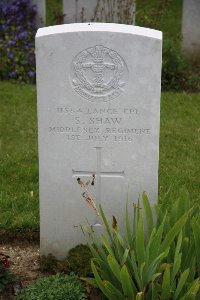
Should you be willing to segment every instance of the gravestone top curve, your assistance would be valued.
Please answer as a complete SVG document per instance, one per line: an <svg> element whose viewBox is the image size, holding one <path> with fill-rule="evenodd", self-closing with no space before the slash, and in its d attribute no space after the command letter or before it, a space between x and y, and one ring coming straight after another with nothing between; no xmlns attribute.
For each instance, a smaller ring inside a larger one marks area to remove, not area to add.
<svg viewBox="0 0 200 300"><path fill-rule="evenodd" d="M120 24L110 23L74 23L72 24L68 24L53 26L51 26L43 28L39 28L36 35L36 38L47 35L63 33L70 32L82 32L86 31L91 32L95 31L104 32L104 31L109 32L124 33L137 35L158 39L162 39L162 32L157 30L136 26Z"/></svg>

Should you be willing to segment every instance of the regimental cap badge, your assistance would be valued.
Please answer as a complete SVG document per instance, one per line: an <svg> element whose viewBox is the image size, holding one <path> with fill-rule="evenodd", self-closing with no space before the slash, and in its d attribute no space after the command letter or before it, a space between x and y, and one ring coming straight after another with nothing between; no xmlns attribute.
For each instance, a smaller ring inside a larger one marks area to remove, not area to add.
<svg viewBox="0 0 200 300"><path fill-rule="evenodd" d="M92 57L93 62L96 63L103 63L105 58L105 56L107 52L105 47L101 46L96 46L93 48L87 49L90 50L90 53Z"/></svg>
<svg viewBox="0 0 200 300"><path fill-rule="evenodd" d="M72 63L71 72L71 78L72 86L77 93L82 97L92 102L105 102L114 99L120 95L123 91L124 87L128 80L128 70L126 65L124 61L120 55L115 51L101 45L97 45L86 49L77 54Z"/></svg>

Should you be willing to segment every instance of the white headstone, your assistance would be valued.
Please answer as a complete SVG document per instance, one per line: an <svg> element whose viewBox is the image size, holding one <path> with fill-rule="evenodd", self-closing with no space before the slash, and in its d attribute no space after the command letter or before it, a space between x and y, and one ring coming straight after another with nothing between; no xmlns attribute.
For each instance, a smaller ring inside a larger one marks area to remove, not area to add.
<svg viewBox="0 0 200 300"><path fill-rule="evenodd" d="M36 39L37 77L37 87L39 130L39 155L41 254L53 253L57 258L63 258L68 250L76 245L85 241L79 226L87 224L86 217L92 225L98 225L98 219L86 200L87 196L92 196L97 206L100 202L110 219L113 214L117 219L119 224L124 224L124 214L127 195L131 203L138 200L138 195L146 191L152 203L157 202L158 178L159 132L161 69L161 51L162 35L160 31L126 25L92 23L63 25L38 29ZM85 182L95 174L94 185L90 185L85 189L78 184L77 179Z"/></svg>
<svg viewBox="0 0 200 300"><path fill-rule="evenodd" d="M185 55L193 60L197 60L200 61L200 0L184 0L183 3L183 9L182 30L182 48Z"/></svg>
<svg viewBox="0 0 200 300"><path fill-rule="evenodd" d="M46 20L46 0L32 0L32 4L35 4L37 7L37 24L38 28L43 27L45 26Z"/></svg>
<svg viewBox="0 0 200 300"><path fill-rule="evenodd" d="M135 1L123 0L110 1L98 0L63 0L63 13L65 14L64 21L66 23L89 22L93 21L97 22L114 23L118 23L135 24Z"/></svg>

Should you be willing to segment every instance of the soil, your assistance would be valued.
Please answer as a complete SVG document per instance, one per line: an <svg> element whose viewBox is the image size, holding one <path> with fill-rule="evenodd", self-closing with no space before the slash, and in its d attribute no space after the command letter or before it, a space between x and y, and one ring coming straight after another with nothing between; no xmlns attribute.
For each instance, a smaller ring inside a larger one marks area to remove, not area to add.
<svg viewBox="0 0 200 300"><path fill-rule="evenodd" d="M10 257L11 265L11 269L16 277L16 283L9 286L3 293L3 295L0 294L0 300L6 300L17 299L14 295L14 289L16 293L21 290L21 288L34 281L38 278L47 275L40 271L39 266L39 233L28 233L24 234L20 233L12 233L0 232L0 252L2 252Z"/></svg>
<svg viewBox="0 0 200 300"><path fill-rule="evenodd" d="M10 257L11 265L11 269L15 275L16 279L15 283L11 284L4 290L2 294L0 292L0 300L16 300L15 294L19 293L23 287L33 282L37 279L51 274L49 273L45 273L40 271L39 260L39 233L37 232L16 233L6 232L0 232L0 252L2 252ZM89 300L98 300L102 299L97 289L90 289Z"/></svg>

